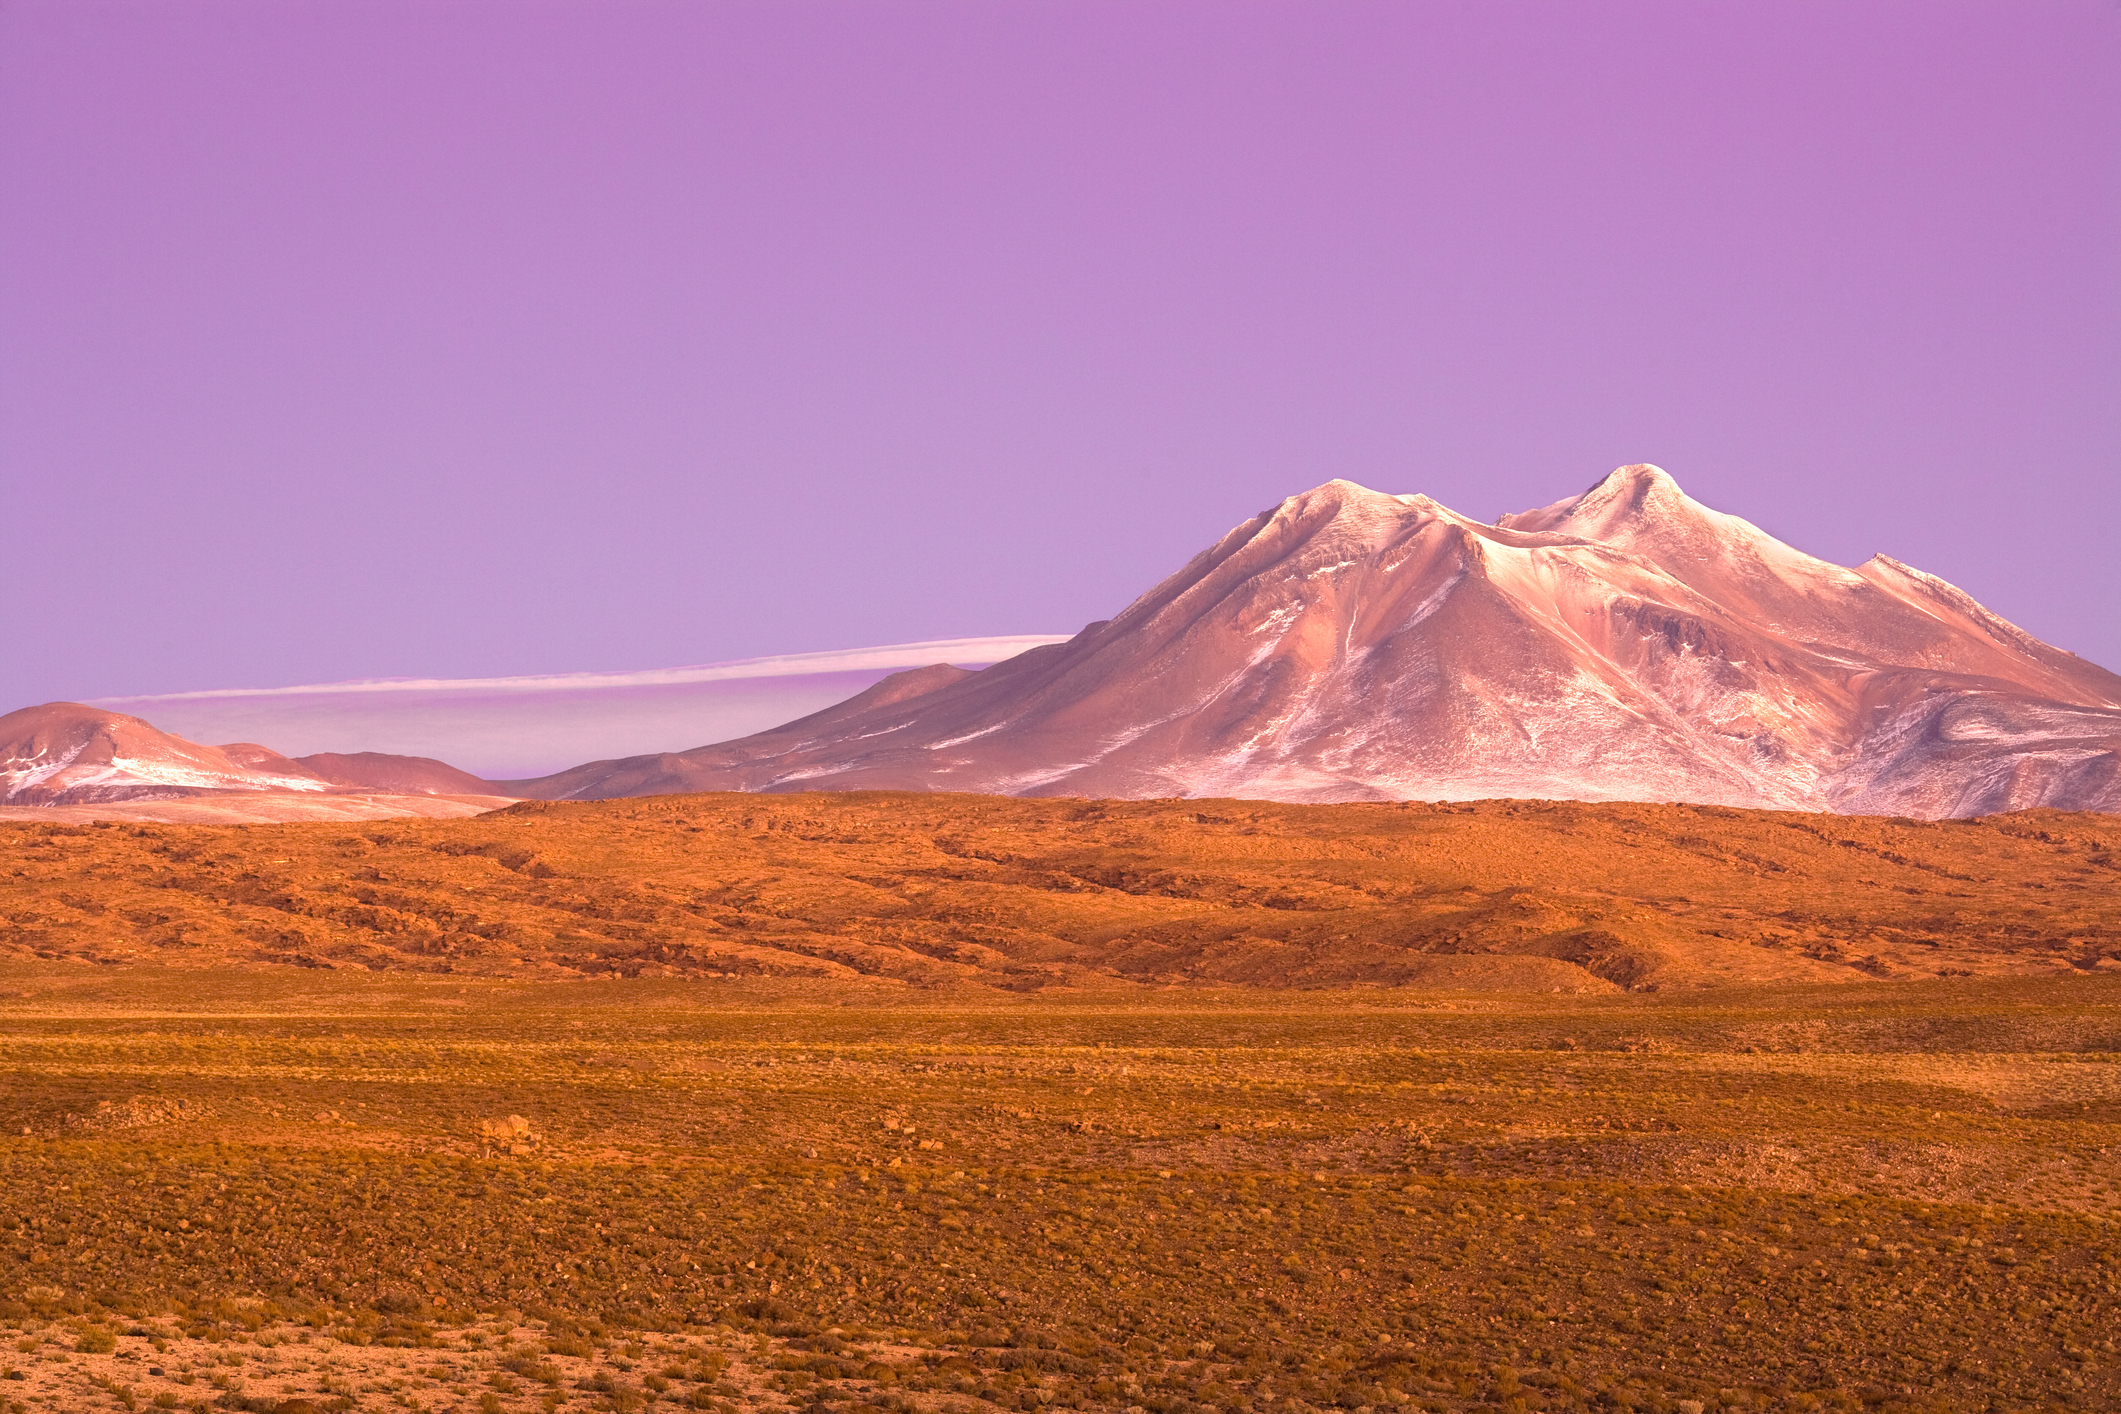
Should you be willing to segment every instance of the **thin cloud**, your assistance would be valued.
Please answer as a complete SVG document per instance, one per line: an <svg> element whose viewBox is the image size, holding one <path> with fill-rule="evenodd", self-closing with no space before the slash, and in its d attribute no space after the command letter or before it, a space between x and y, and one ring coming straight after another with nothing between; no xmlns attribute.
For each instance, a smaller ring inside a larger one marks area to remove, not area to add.
<svg viewBox="0 0 2121 1414"><path fill-rule="evenodd" d="M538 693L611 690L855 671L892 670L941 662L989 665L1033 648L1067 641L1068 635L1025 635L943 640L735 660L718 663L618 673L572 673L465 679L391 678L265 688L235 688L91 699L91 705L114 708L136 705L217 699L405 692Z"/></svg>

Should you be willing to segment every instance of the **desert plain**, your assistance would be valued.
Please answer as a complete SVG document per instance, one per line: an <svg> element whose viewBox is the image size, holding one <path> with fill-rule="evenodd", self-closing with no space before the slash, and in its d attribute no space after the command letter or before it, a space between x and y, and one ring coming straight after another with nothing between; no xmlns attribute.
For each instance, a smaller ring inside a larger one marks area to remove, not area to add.
<svg viewBox="0 0 2121 1414"><path fill-rule="evenodd" d="M471 817L232 825L46 818L0 822L0 1393L13 1409L623 1409L1285 1411L2097 1410L2121 1403L2121 819L2042 812L1942 823L1655 805L1125 803L874 794L680 797L516 807Z"/></svg>

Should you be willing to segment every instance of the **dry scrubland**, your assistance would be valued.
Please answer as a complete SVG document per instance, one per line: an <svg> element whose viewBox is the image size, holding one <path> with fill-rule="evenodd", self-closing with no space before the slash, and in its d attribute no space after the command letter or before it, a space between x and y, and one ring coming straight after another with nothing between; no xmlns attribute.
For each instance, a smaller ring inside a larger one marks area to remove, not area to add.
<svg viewBox="0 0 2121 1414"><path fill-rule="evenodd" d="M2034 812L1970 822L1925 822L1677 806L1516 803L1300 806L1239 802L1095 802L877 793L803 796L723 795L517 806L469 819L224 827L0 822L0 955L184 964L240 962L497 974L721 974L891 978L927 986L978 980L1024 989L1103 978L1276 986L1366 983L1577 990L2121 969L2121 817Z"/></svg>
<svg viewBox="0 0 2121 1414"><path fill-rule="evenodd" d="M1655 807L1348 807L1297 807L801 797L610 802L440 822L252 827L0 827L0 1190L0 1403L13 1409L629 1409L1279 1411L2121 1408L2121 1023L2110 821L2053 815L1939 826ZM1171 985L1227 976L1325 987Z"/></svg>
<svg viewBox="0 0 2121 1414"><path fill-rule="evenodd" d="M43 966L13 969L0 1008L0 1320L16 1338L0 1400L231 1408L637 1408L650 1397L707 1407L1225 1409L1857 1409L2114 1408L2120 1399L2121 980L2093 977L1586 998L1329 993L911 994L870 983L666 981L530 983L274 972L211 974Z"/></svg>

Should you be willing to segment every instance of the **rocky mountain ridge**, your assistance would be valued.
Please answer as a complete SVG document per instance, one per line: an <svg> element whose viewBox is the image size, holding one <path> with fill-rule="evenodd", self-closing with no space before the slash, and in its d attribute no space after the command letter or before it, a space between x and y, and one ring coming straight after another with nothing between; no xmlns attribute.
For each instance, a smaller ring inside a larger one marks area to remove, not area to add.
<svg viewBox="0 0 2121 1414"><path fill-rule="evenodd" d="M555 800L709 790L927 789L1126 798L1225 796L1294 801L1524 797L1657 800L1936 817L2028 808L2121 809L2121 678L2025 634L1947 583L1881 555L1853 570L1821 561L1687 497L1661 468L1632 464L1571 499L1483 524L1419 495L1391 495L1333 480L1248 520L1111 620L971 675L934 668L899 675L847 704L754 736L684 752L593 763L537 780L497 783L510 794Z"/></svg>

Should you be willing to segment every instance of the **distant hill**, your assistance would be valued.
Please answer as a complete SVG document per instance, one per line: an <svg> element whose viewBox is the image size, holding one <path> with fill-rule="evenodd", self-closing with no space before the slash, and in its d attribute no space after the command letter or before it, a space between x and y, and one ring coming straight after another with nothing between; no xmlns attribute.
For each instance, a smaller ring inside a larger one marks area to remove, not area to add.
<svg viewBox="0 0 2121 1414"><path fill-rule="evenodd" d="M470 795L498 804L488 783L433 759L368 753L290 758L258 744L201 745L161 731L142 719L80 704L47 703L0 716L0 805L56 807L205 799L237 803L270 799L280 817L289 798L324 799L349 794L404 796Z"/></svg>

